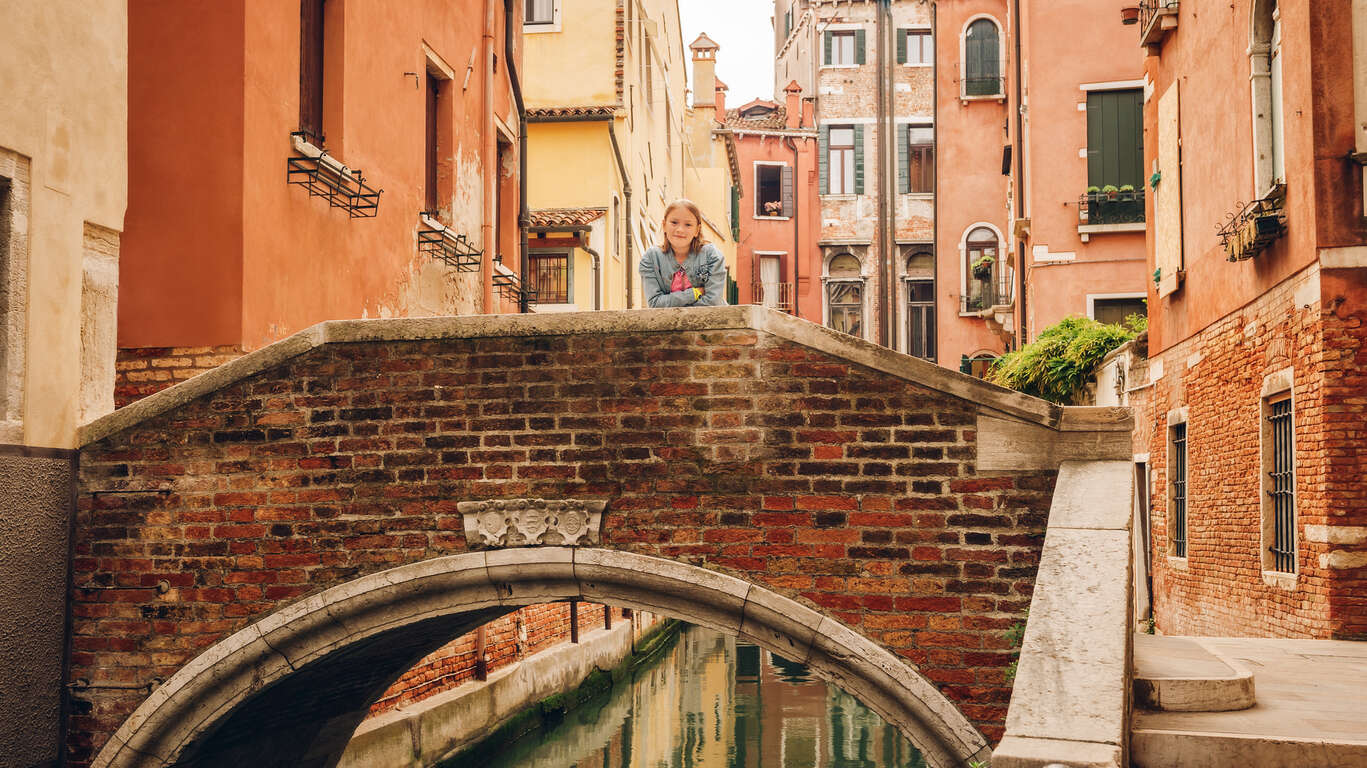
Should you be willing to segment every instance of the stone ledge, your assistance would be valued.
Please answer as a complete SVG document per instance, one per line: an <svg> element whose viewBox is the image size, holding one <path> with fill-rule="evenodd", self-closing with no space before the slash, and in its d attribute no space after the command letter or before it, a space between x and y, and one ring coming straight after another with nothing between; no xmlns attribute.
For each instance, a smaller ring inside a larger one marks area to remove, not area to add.
<svg viewBox="0 0 1367 768"><path fill-rule="evenodd" d="M325 344L456 339L725 330L756 330L858 364L978 405L983 410L1057 431L1130 432L1128 408L1064 408L879 346L764 307L740 306L533 314L331 321L323 322L80 426L77 443L82 447L261 372L280 365Z"/></svg>
<svg viewBox="0 0 1367 768"><path fill-rule="evenodd" d="M1256 702L1253 674L1242 665L1213 651L1194 638L1135 635L1135 675L1133 686L1136 703L1151 709L1178 712L1211 712L1240 710L1252 707Z"/></svg>

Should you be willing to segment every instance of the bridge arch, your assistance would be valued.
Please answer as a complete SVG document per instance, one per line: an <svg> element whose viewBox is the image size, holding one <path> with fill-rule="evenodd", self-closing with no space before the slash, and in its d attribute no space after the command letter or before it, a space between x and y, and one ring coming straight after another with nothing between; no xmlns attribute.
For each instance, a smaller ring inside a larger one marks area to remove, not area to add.
<svg viewBox="0 0 1367 768"><path fill-rule="evenodd" d="M897 656L838 621L768 589L722 573L664 558L599 548L540 547L463 553L425 560L354 579L282 608L211 646L161 685L131 714L95 758L94 768L276 764L326 767L334 764L374 698L419 658L463 632L523 605L569 599L582 599L652 611L738 635L784 657L807 663L816 675L849 691L906 734L934 766L961 766L989 755L988 741L937 687Z"/></svg>

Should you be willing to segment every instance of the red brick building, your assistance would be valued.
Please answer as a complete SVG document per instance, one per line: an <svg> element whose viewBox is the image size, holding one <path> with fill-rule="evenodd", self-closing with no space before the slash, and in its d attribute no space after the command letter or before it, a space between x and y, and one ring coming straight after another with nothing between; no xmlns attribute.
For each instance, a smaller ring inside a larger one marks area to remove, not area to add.
<svg viewBox="0 0 1367 768"><path fill-rule="evenodd" d="M1136 452L1150 473L1152 577L1157 628L1164 633L1333 638L1367 638L1367 268L1362 159L1367 146L1367 88L1364 14L1347 1L1235 0L1226 8L1197 16L1195 2L1141 5L1140 38L1146 46L1145 158L1150 187L1148 376L1127 386L1144 395L1136 420Z"/></svg>

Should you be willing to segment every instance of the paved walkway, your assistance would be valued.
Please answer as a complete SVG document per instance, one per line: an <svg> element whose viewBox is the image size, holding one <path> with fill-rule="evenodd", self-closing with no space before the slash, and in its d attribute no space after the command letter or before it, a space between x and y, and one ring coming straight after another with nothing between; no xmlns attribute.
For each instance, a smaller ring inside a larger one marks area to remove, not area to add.
<svg viewBox="0 0 1367 768"><path fill-rule="evenodd" d="M1201 648L1253 673L1257 703L1249 709L1220 712L1169 712L1136 708L1132 722L1134 766L1296 765L1319 766L1367 766L1367 642L1220 638L1158 638L1158 643L1146 642L1136 644L1136 672L1157 677L1214 677L1226 664L1201 652Z"/></svg>

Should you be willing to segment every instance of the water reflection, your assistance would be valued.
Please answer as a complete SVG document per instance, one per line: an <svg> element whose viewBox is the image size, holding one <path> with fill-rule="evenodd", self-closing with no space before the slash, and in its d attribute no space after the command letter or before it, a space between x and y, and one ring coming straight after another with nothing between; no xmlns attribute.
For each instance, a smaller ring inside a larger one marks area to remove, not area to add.
<svg viewBox="0 0 1367 768"><path fill-rule="evenodd" d="M848 694L811 676L804 665L783 659L727 635L697 626L684 629L676 645L659 660L616 686L611 694L570 713L562 724L528 736L498 754L474 755L472 760L444 764L441 768L780 768L919 768L925 765L918 751L895 729Z"/></svg>

